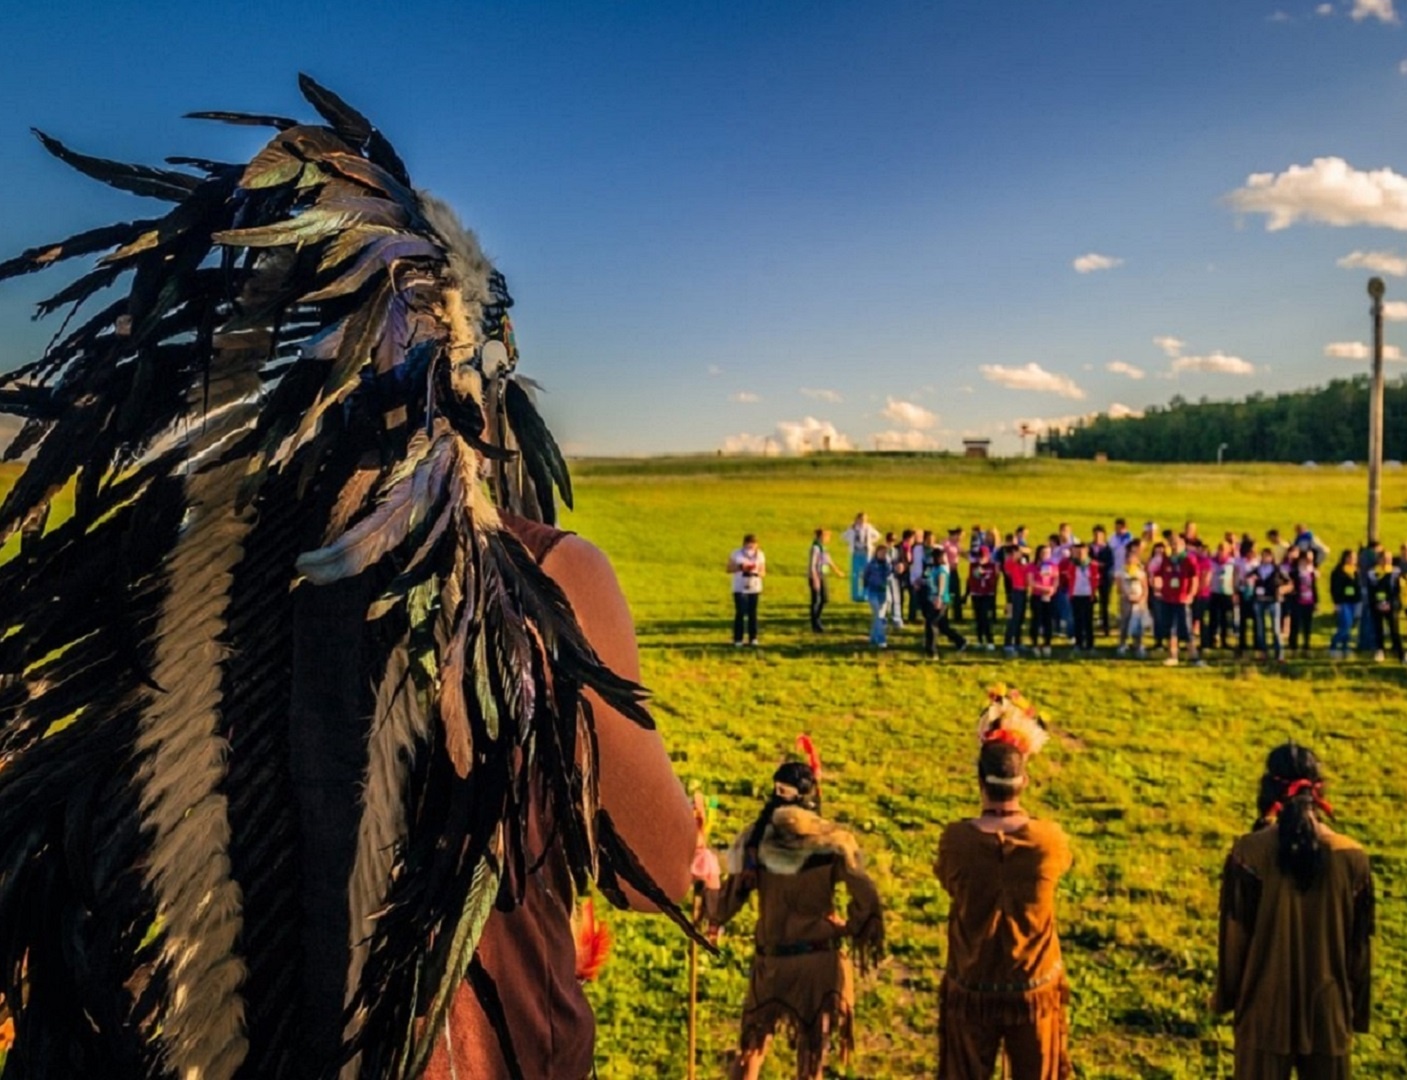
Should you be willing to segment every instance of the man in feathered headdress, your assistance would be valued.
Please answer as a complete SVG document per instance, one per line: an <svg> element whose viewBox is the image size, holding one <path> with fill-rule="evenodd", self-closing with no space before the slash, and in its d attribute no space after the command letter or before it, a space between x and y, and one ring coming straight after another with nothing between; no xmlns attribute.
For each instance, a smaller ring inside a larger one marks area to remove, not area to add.
<svg viewBox="0 0 1407 1080"><path fill-rule="evenodd" d="M96 159L39 136L60 160L123 191L172 204L155 216L91 230L0 262L0 281L86 255L99 261L39 308L74 309L44 356L0 378L0 411L27 419L12 452L33 458L0 506L0 544L18 532L19 553L0 569L0 986L16 1015L7 1072L32 1077L413 1080L426 1075L573 1080L593 1070L593 1017L576 980L571 901L593 881L612 901L668 911L686 885L693 816L642 698L630 615L604 555L552 526L557 496L571 503L567 466L519 376L505 282L448 208L414 188L405 164L368 118L307 77L299 85L321 122L224 112L197 115L275 132L248 165L176 157L166 169ZM50 521L51 502L72 490L72 517ZM77 305L100 295L104 306L77 319Z"/></svg>
<svg viewBox="0 0 1407 1080"><path fill-rule="evenodd" d="M1055 921L1055 891L1059 878L1072 865L1069 843L1057 823L1034 820L1019 804L1028 782L1027 760L1044 746L1048 735L1038 713L1017 691L993 687L979 723L978 779L981 799L980 816L949 825L942 835L934 871L952 900L948 924L948 959L941 987L939 1080L989 1080L1003 1045L1015 1080L1059 1080L1070 1075L1065 1012L1069 995Z"/></svg>
<svg viewBox="0 0 1407 1080"><path fill-rule="evenodd" d="M787 762L775 771L772 790L757 820L738 837L728 853L728 876L719 888L716 860L696 871L708 886L705 905L711 922L718 927L736 915L755 892L757 896L756 952L743 1011L740 1050L731 1073L734 1080L752 1080L759 1076L771 1039L779 1026L787 1030L797 1050L797 1080L820 1080L829 1047L835 1044L843 1060L853 1048L854 977L844 946L847 941L863 969L878 958L883 942L882 910L877 888L864 869L862 856L853 834L821 817L819 759L813 755L811 763ZM834 892L843 883L850 897L845 919L834 913Z"/></svg>

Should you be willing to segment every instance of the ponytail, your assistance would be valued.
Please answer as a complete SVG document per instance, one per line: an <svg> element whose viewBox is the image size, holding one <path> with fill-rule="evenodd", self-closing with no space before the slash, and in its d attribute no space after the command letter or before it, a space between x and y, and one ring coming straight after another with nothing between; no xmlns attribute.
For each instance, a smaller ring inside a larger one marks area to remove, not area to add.
<svg viewBox="0 0 1407 1080"><path fill-rule="evenodd" d="M1317 758L1308 749L1289 743L1274 749L1268 757L1258 799L1259 818L1255 827L1259 829L1274 825L1278 832L1278 865L1283 872L1292 878L1300 891L1307 891L1320 877L1325 859L1324 845L1319 833L1319 811L1331 814L1331 807L1322 799L1323 783Z"/></svg>

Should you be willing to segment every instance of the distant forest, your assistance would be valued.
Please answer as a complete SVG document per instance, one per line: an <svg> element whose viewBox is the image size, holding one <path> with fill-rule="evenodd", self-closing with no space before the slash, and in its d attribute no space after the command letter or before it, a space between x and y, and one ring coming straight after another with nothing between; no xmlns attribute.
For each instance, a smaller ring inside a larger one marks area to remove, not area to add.
<svg viewBox="0 0 1407 1080"><path fill-rule="evenodd" d="M1103 414L1038 438L1037 454L1088 460L1104 453L1110 460L1142 462L1216 462L1219 447L1225 443L1224 460L1334 463L1349 460L1361 463L1367 459L1369 378L1338 379L1323 388L1271 395L1256 393L1238 402L1189 401L1175 396L1166 407L1150 407L1143 416L1113 419ZM1388 460L1407 460L1407 378L1388 381L1385 394L1384 457Z"/></svg>

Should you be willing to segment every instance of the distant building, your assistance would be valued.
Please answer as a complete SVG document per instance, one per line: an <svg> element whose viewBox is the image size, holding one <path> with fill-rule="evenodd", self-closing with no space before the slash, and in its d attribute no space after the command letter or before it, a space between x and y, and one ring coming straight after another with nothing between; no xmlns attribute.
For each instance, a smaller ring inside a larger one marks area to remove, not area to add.
<svg viewBox="0 0 1407 1080"><path fill-rule="evenodd" d="M985 459L990 457L990 439L963 439L964 457Z"/></svg>

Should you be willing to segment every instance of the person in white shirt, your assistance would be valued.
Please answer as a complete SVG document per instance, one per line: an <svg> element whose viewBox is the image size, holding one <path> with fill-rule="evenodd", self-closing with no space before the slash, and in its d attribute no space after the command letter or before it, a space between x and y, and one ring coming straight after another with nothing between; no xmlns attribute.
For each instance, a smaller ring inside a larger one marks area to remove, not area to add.
<svg viewBox="0 0 1407 1080"><path fill-rule="evenodd" d="M753 533L743 537L742 546L730 555L727 568L732 577L732 592L734 604L733 643L737 648L744 644L746 630L746 644L755 647L758 643L758 604L766 571L766 559Z"/></svg>
<svg viewBox="0 0 1407 1080"><path fill-rule="evenodd" d="M863 580L864 571L872 556L875 548L881 539L881 534L869 521L866 513L860 512L856 517L852 525L842 532L841 538L851 552L850 574L851 596L854 602L866 602Z"/></svg>

